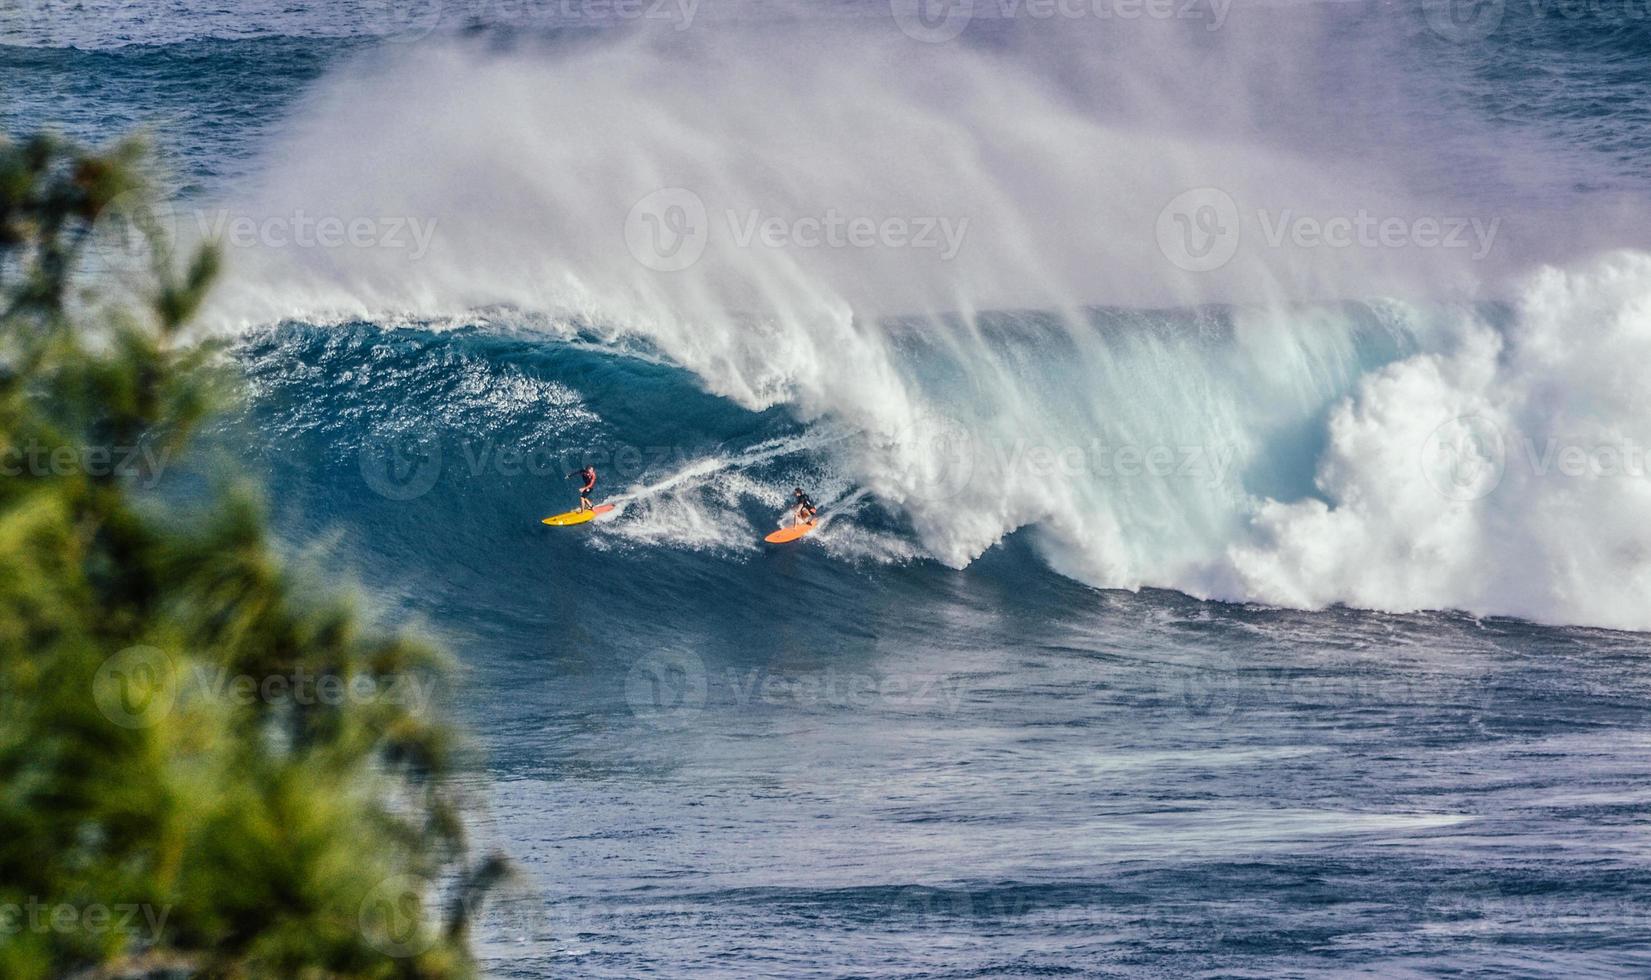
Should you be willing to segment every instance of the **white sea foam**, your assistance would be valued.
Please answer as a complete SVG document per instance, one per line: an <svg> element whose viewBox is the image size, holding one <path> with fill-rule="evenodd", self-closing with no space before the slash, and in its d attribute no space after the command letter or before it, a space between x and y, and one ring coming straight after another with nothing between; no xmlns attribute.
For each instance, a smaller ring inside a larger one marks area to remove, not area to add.
<svg viewBox="0 0 1651 980"><path fill-rule="evenodd" d="M846 21L827 30L635 32L577 46L436 44L381 53L325 82L272 144L263 181L233 206L251 215L414 216L436 224L428 254L385 248L237 248L210 317L231 328L289 317L457 317L502 306L646 343L752 410L784 403L802 420L855 434L817 450L885 505L903 511L928 555L960 567L1023 527L1056 570L1101 587L1174 587L1197 595L1304 606L1447 607L1614 626L1651 627L1646 475L1569 472L1575 454L1651 445L1651 402L1637 370L1651 341L1651 258L1631 251L1587 258L1573 231L1555 265L1533 264L1533 216L1421 177L1438 163L1382 148L1305 94L1256 89L1306 44L1265 44L1263 26L1236 18L1219 38L1194 43L1179 25L1143 24L1099 39L1099 58L1067 45L1028 59L1022 47L925 46L871 21ZM1180 231L1171 201L1213 187L1234 207L1242 233L1224 266L1196 272L1163 235ZM799 243L799 222L830 217L967 222L954 257L876 233L867 245ZM634 505L639 541L665 516L697 547L733 547L674 486ZM697 262L666 272L645 252L685 217L705 232ZM1339 217L1368 214L1399 219L1398 238L1314 242ZM1473 248L1429 247L1418 234L1458 217L1477 221ZM1259 138L1244 117L1262 105L1312 142ZM1207 303L1238 303L1207 335L1190 312ZM743 240L750 214L778 220L774 244ZM993 309L1043 310L1007 333ZM1090 315L1090 305L1185 312ZM1447 117L1435 132L1473 130L1475 123ZM1422 125L1404 116L1405 135L1421 148ZM1275 18L1264 31L1313 29ZM1511 297L1506 315L1479 301ZM1505 250L1484 231L1517 236ZM1338 137L1368 149L1337 153Z"/></svg>

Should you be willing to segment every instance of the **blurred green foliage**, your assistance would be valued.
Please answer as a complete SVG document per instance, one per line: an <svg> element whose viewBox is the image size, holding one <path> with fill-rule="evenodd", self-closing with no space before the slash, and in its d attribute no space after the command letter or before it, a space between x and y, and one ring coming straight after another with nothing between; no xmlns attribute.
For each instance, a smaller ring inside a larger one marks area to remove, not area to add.
<svg viewBox="0 0 1651 980"><path fill-rule="evenodd" d="M506 870L501 860L468 857L453 781L456 743L427 700L388 696L395 690L428 690L445 665L420 642L370 631L345 599L316 599L276 557L256 495L232 486L185 507L141 488L144 460L177 466L200 427L235 393L235 377L211 346L184 337L219 268L215 251L172 255L141 142L94 154L45 136L0 149L0 977L462 977L474 974L465 932L476 898Z"/></svg>

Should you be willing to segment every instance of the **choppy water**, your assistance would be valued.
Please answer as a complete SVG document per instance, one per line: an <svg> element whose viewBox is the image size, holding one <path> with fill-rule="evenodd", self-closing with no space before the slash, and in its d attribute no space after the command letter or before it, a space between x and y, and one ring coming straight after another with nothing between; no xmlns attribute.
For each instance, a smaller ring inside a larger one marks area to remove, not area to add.
<svg viewBox="0 0 1651 980"><path fill-rule="evenodd" d="M680 467L674 446L701 459L740 445L783 448L803 433L779 411L753 417L685 387L679 371L577 347L470 333L402 337L357 327L328 344L300 329L253 342L245 357L264 392L255 420L270 441L261 458L285 526L311 536L331 528L392 616L425 619L460 650L466 671L452 698L475 724L489 761L481 839L518 857L526 880L479 933L497 976L668 976L1343 975L1635 975L1651 964L1651 873L1644 756L1651 741L1650 641L1642 635L1443 614L1309 613L1199 602L1167 591L1097 592L1049 572L1021 534L961 572L875 550L880 535L903 537L898 521L866 511L804 548L773 550L685 541L686 503L588 534L522 531L568 497L552 454L499 464L512 445L563 446L609 420L637 438L638 484ZM407 386L449 423L429 422L400 501L368 490L385 448L366 436L384 417L375 385ZM728 471L693 493L727 501L720 520L759 527L777 505L748 498L812 476L804 450Z"/></svg>
<svg viewBox="0 0 1651 980"><path fill-rule="evenodd" d="M635 24L547 22L544 8L445 8L433 19L363 7L86 8L36 2L1 17L0 132L52 124L91 142L149 124L187 201L260 213L391 214L437 221L431 253L413 261L336 249L235 252L215 325L231 327L255 397L216 437L266 484L280 529L295 542L323 538L389 622L415 621L450 642L462 668L445 697L470 725L487 762L475 781L478 841L514 856L523 878L483 919L477 942L494 976L1640 976L1651 972L1651 640L1647 626L1646 474L1566 471L1544 453L1651 445L1642 358L1651 351L1646 23L1628 8L1532 11L1511 1L1485 38L1454 37L1424 10L1353 4L1231 10L1229 28L1176 25L1175 41L1116 22L979 17L957 45L882 49L870 8L716 7L661 49L610 42ZM685 174L733 202L958 207L978 231L955 266L712 253L704 293L638 284L605 260L632 200ZM1214 182L1240 201L1331 214L1410 199L1415 213L1503 221L1495 253L1466 265L1432 252L1243 252L1224 273L1264 295L1179 293L1149 232L1167 188ZM595 461L617 520L548 530L537 519L575 503L566 471ZM795 548L760 545L798 483L827 505L828 524ZM1042 466L1022 450L1077 451L1077 466ZM1037 298L993 308L973 287ZM1430 468L1426 448L1478 446ZM1135 279L1165 287L1136 302Z"/></svg>

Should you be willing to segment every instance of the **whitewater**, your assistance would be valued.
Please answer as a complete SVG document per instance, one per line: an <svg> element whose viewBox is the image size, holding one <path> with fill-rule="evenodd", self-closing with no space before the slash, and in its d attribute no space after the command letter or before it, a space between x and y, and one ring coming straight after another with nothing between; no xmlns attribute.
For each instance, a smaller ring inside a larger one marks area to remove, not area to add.
<svg viewBox="0 0 1651 980"><path fill-rule="evenodd" d="M1651 339L1651 37L1633 5L1411 2L666 2L168 0L167 4L0 4L0 133L52 127L94 146L146 125L176 196L145 215L183 246L216 239L225 272L197 328L246 379L247 397L206 433L200 456L255 485L301 576L356 583L361 609L451 649L455 673L419 699L452 711L469 731L468 838L516 867L471 929L484 975L497 977L1640 976L1651 974L1651 740L1647 344ZM571 472L590 463L613 518L566 529L538 523L578 504ZM822 506L823 524L793 547L763 545L801 486ZM105 274L147 258L116 234L91 243ZM156 489L186 496L221 473L168 471Z"/></svg>
<svg viewBox="0 0 1651 980"><path fill-rule="evenodd" d="M1644 455L1651 429L1639 365L1651 339L1651 260L1631 219L1644 196L1529 194L1533 167L1596 165L1558 142L1515 141L1446 104L1432 121L1400 114L1402 81L1349 64L1346 71L1379 88L1351 113L1313 102L1342 76L1281 95L1265 73L1284 44L1240 17L1215 47L1168 24L1146 23L1127 39L1048 45L1028 60L1011 31L995 47L935 48L849 18L799 40L780 25L698 32L640 31L596 39L452 40L372 51L323 79L277 129L251 180L177 222L187 235L230 213L250 227L295 214L429 222L430 235L383 247L233 247L229 278L208 319L232 333L275 322L502 323L610 345L640 344L751 413L781 405L802 423L854 433L827 448L828 469L908 520L917 553L959 569L1022 529L1051 568L1096 588L1171 588L1197 597L1302 608L1453 609L1549 622L1646 629L1651 562ZM1205 195L1234 226L1230 258L1211 269L1176 250L1176 200ZM692 260L638 254L687 212L698 222ZM1362 133L1373 120L1427 133L1441 149L1402 154ZM1253 138L1262 97L1301 143ZM1213 65L1230 87L1201 94L1183 90ZM716 523L717 502L699 501L693 524Z"/></svg>

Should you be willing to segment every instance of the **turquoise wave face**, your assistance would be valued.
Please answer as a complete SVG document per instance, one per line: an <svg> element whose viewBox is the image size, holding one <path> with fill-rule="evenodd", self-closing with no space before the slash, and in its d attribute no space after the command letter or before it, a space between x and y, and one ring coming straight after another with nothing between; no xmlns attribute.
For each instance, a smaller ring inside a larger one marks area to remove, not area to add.
<svg viewBox="0 0 1651 980"><path fill-rule="evenodd" d="M119 11L59 26L28 0L0 11L0 50L0 131L54 124L91 143L148 122L190 207L385 215L440 220L429 261L384 268L337 250L232 251L227 322L254 397L210 439L264 485L279 527L325 575L358 575L375 614L439 633L462 665L447 699L470 721L486 760L471 836L518 859L523 877L474 928L490 976L1232 974L1643 974L1651 877L1644 860L1647 635L1595 627L1645 628L1647 483L1625 451L1651 442L1644 399L1648 113L1645 26L1602 4L1189 6L1224 23L978 17L949 48L900 33L884 3L729 24L710 10L692 30L562 29L532 20L551 5L470 3L474 30L422 3ZM568 296L606 246L636 273L619 221L566 222L623 175L663 183L682 144L777 193L834 179L841 196L964 190L983 262L930 283L874 264L833 280L786 253L687 314L647 301L604 317L611 294ZM1135 305L1091 297L1175 267L1152 226L1179 166L1244 178L1243 190L1352 213L1399 187L1422 213L1497 218L1508 294L1457 289L1454 262L1258 263L1255 303L1209 303L1198 288ZM823 505L826 524L795 547L763 547L799 485ZM571 472L586 464L615 519L568 529L538 523L577 502ZM861 279L912 287L923 302L871 312L843 299ZM879 63L835 33L845 23L884 42L910 43ZM1031 287L1027 303L968 303L974 286ZM196 474L169 473L162 490L188 494ZM1460 606L1516 618L1413 610Z"/></svg>
<svg viewBox="0 0 1651 980"><path fill-rule="evenodd" d="M704 381L641 344L611 344L577 332L560 336L494 325L451 329L289 325L248 336L237 350L260 396L240 423L275 486L303 478L314 459L327 460L336 480L318 513L368 509L375 527L404 506L418 525L455 525L484 514L485 527L468 526L465 538L518 540L530 521L577 503L571 472L596 465L601 496L625 507L601 538L528 539L580 554L593 547L661 553L684 550L744 563L757 554L756 541L785 515L792 488L802 484L833 512L822 547L847 563L898 564L935 554L902 505L863 482L911 478L897 459L879 471L883 438L829 414L801 423L793 405L752 411L706 390ZM1057 316L1024 314L987 317L967 329L994 353L979 364L979 348L946 342L927 322L892 323L901 370L926 404L935 406L915 444L944 465L913 484L943 532L948 509L961 522L976 496L1012 484L1026 497L1051 492L1095 493L1096 514L1140 528L1126 543L1163 570L1174 556L1221 550L1241 531L1253 493L1290 501L1313 498L1328 409L1365 375L1416 351L1420 342L1373 309L1352 306L1326 311L1306 338L1237 338L1231 315L1093 311L1090 340L1081 343ZM1206 409L1182 412L1195 389Z"/></svg>
<svg viewBox="0 0 1651 980"><path fill-rule="evenodd" d="M913 542L911 526L868 500L800 547L755 545L796 482L828 505L837 442L781 409L748 412L647 352L493 328L444 331L288 325L250 337L235 353L256 387L248 412L213 438L259 470L282 526L303 541L334 534L327 558L364 578L380 616L427 624L455 647L464 670L457 687L437 692L470 720L489 767L473 839L519 857L523 878L478 921L474 938L490 976L672 976L757 963L776 974L809 971L827 955L843 972L878 977L907 966L987 976L1131 961L1178 973L1382 970L1399 954L1410 970L1478 972L1629 963L1651 876L1620 848L1643 815L1632 781L1643 749L1645 636L1444 614L1381 615L1340 608L1315 613L1197 601L1171 591L1096 591L1051 571L1028 534L1013 535L963 572L844 543L843 530ZM597 464L600 498L640 492L614 524L550 529L536 519L573 504L565 468ZM1181 334L1162 322L1139 341L1163 347L1179 335L1216 361L1233 340L1221 323ZM961 383L927 334L909 350L935 393ZM1048 329L1036 319L999 323L996 340L1025 345ZM1369 336L1356 355L1374 365L1403 355L1406 344ZM1532 769L1530 752L1566 763Z"/></svg>
<svg viewBox="0 0 1651 980"><path fill-rule="evenodd" d="M1340 602L1374 608L1466 608L1564 622L1626 624L1638 607L1615 588L1567 598L1549 574L1497 557L1518 549L1564 548L1566 536L1534 523L1482 540L1476 530L1575 491L1631 497L1638 481L1566 479L1536 440L1554 441L1521 415L1528 377L1589 370L1588 362L1521 367L1528 319L1549 316L1548 331L1572 322L1564 307L1417 310L1394 304L1297 308L1285 319L1248 310L1089 311L1083 328L1056 314L1004 313L963 320L886 322L899 394L927 407L896 432L856 424L858 405L803 415L801 396L758 411L713 390L713 381L676 365L646 341L496 310L483 325L289 324L247 335L236 350L259 396L224 436L226 445L249 445L287 523L307 535L341 524L432 552L404 555L403 568L499 568L494 557L586 563L621 555L681 574L636 578L649 598L711 575L748 576L767 552L760 539L789 520L793 488L802 487L825 508L826 522L808 542L823 574L841 577L932 563L959 569L1000 550L1096 588L1170 588L1200 597L1314 607ZM577 506L575 472L597 467L597 500L617 507L591 534L545 536L538 520ZM1407 571L1407 541L1449 531L1463 544L1423 576ZM1525 582L1499 607L1495 576L1459 574L1462 567L1496 568ZM1456 437L1485 436L1496 453L1469 453ZM404 538L411 527L443 529L433 537ZM1381 591L1396 573L1403 590Z"/></svg>
<svg viewBox="0 0 1651 980"><path fill-rule="evenodd" d="M804 480L859 516L820 538L850 560L968 565L1017 533L1051 567L1090 586L1174 588L1201 597L1307 606L1458 608L1573 623L1637 626L1628 592L1566 585L1568 524L1519 518L1560 506L1580 484L1551 479L1560 450L1631 449L1639 416L1602 367L1637 355L1633 330L1595 337L1597 359L1570 358L1561 339L1632 314L1637 263L1595 258L1601 244L1632 245L1644 174L1626 165L1644 125L1633 99L1572 100L1572 91L1636 91L1623 77L1634 26L1585 33L1563 14L1533 20L1514 10L1472 43L1426 16L1340 5L1244 13L1220 31L1187 24L1044 35L1018 22L982 23L954 48L891 49L872 21L726 24L701 32L550 29L501 21L450 39L439 30L416 42L264 26L239 39L168 40L164 25L71 47L8 47L0 57L9 129L52 118L90 138L123 121L151 119L184 187L179 234L231 228L228 277L213 316L236 331L290 319L327 323L344 338L406 324L484 321L617 372L624 384L507 369L441 344L447 372L392 356L407 338L385 331L383 362L349 369L365 399L356 444L449 439L427 488L389 488L416 502L465 486L494 513L561 509L570 494L531 497L575 454L602 455L605 489L633 494L605 543L742 554ZM701 201L710 218L741 202L796 204L807 221L869 194L882 206L953 203L973 227L952 258L903 266L896 254L717 243L695 269L648 269L623 233L631 186L728 134L736 146ZM1399 189L1424 220L1482 219L1487 252L1302 244ZM1219 209L1156 216L1182 169L1236 182L1224 197L1244 218L1242 244L1224 269L1194 270L1165 243ZM412 251L234 243L269 214L288 222L370 216L431 231ZM1437 580L1406 584L1407 541L1453 508L1473 515L1429 545ZM1632 546L1603 554L1583 577L1632 586L1637 579ZM1631 514L1637 483L1590 485L1590 510ZM1531 49L1562 84L1529 93L1510 74ZM1489 457L1501 459L1498 494L1455 500ZM635 406L606 392L651 390L623 372L664 371L676 381ZM1232 89L1212 99L1191 68L1224 64ZM1530 267L1555 255L1573 285L1548 289ZM741 66L684 88L656 82L724 62ZM779 128L762 101L778 91L795 110ZM1368 574L1345 556L1372 550L1389 574ZM1532 380L1556 372L1577 382L1557 395ZM1478 573L1484 568L1530 569L1523 583ZM1289 86L1270 67L1287 53ZM1233 286L1243 302L1207 303Z"/></svg>

